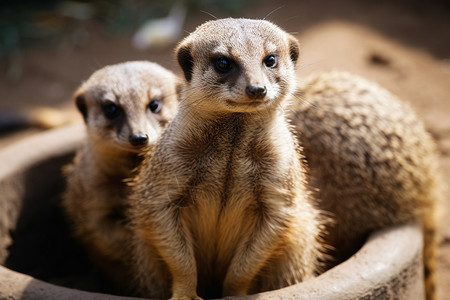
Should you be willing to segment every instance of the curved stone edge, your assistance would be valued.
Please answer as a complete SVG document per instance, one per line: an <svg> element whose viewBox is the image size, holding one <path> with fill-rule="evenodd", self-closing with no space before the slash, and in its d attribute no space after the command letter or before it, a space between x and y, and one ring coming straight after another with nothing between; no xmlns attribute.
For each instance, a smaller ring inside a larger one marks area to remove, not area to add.
<svg viewBox="0 0 450 300"><path fill-rule="evenodd" d="M384 298L409 299L424 299L423 267L422 258L423 236L419 225L411 223L387 228L374 233L360 250L347 261L313 279L280 290L242 297L236 297L236 299L325 299L375 299ZM5 179L7 175L17 173L43 159L63 153L73 152L79 144L85 134L81 125L75 125L42 133L14 144L0 151L0 161L7 163L0 169L0 179ZM88 292L57 286L8 269L0 265L0 299L84 299L101 300L110 299L114 300L137 299Z"/></svg>
<svg viewBox="0 0 450 300"><path fill-rule="evenodd" d="M46 131L21 140L0 150L0 159L1 163L0 174L0 178L4 178L13 173L28 167L35 162L45 159L46 157L73 152L85 136L84 124L78 123L77 124Z"/></svg>
<svg viewBox="0 0 450 300"><path fill-rule="evenodd" d="M137 298L123 297L103 294L83 291L59 286L44 282L36 279L30 276L13 271L2 266L0 266L0 299L13 299L36 300L61 300L72 299L95 300L128 300L135 299Z"/></svg>

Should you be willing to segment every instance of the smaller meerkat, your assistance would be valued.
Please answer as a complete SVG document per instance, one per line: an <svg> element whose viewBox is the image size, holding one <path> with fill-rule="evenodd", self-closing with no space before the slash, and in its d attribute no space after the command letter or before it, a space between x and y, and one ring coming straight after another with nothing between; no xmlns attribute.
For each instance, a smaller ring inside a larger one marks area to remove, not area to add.
<svg viewBox="0 0 450 300"><path fill-rule="evenodd" d="M295 66L298 56L298 42L294 37L268 21L230 18L207 22L200 26L179 44L176 50L178 61L185 75L185 84L177 114L161 137L153 155L145 159L133 183L131 215L136 235L135 269L142 294L147 297L181 299L198 299L197 292L202 296L211 297L242 295L280 288L312 277L318 271L322 245L319 241L322 224L320 212L315 206L307 187L307 177L302 155L284 114L280 109L285 107L295 88ZM160 288L155 291L155 283L159 282Z"/></svg>
<svg viewBox="0 0 450 300"><path fill-rule="evenodd" d="M334 264L341 262L353 254L362 244L369 233L377 229L414 220L422 222L424 233L424 252L425 278L427 299L434 299L436 256L436 225L435 206L438 198L437 175L437 165L435 145L429 133L409 105L400 101L385 89L360 77L343 72L324 72L311 75L301 81L298 105L291 116L292 122L295 126L311 171L311 184L319 190L315 195L320 201L321 208L333 215L335 222L328 224L325 241L334 247Z"/></svg>
<svg viewBox="0 0 450 300"><path fill-rule="evenodd" d="M129 281L127 262L129 255L131 236L128 217L126 217L128 186L125 181L132 176L132 172L142 160L140 153L144 151L150 151L166 125L174 115L178 104L177 94L178 80L174 74L157 64L144 61L136 61L107 66L97 71L77 89L74 95L76 105L83 117L86 125L87 138L77 153L73 163L65 168L67 179L67 187L63 200L63 205L72 227L74 236L82 242L94 262L121 287L126 288Z"/></svg>

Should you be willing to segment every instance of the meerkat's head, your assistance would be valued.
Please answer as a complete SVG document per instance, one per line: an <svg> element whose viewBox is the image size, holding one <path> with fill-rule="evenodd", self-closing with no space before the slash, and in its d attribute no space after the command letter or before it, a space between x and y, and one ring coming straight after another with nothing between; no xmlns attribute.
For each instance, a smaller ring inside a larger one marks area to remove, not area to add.
<svg viewBox="0 0 450 300"><path fill-rule="evenodd" d="M179 85L177 77L171 72L157 64L143 61L129 62L105 67L97 71L76 91L74 96L76 105L83 117L87 126L88 136L96 143L102 146L115 148L138 153L144 147L155 143L162 130L175 114L178 103L178 89Z"/></svg>
<svg viewBox="0 0 450 300"><path fill-rule="evenodd" d="M294 37L268 21L244 19L234 19L230 18L206 22L200 26L177 46L176 51L178 62L183 71L187 86L184 92L183 103L195 105L204 110L238 112L251 112L276 107L284 99L291 95L295 87L295 67L299 54L299 47L298 42Z"/></svg>

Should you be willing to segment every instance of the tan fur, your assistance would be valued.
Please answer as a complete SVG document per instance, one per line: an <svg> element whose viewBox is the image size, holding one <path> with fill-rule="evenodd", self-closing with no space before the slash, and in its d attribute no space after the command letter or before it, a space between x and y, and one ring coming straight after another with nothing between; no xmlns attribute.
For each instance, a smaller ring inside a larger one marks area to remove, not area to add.
<svg viewBox="0 0 450 300"><path fill-rule="evenodd" d="M357 76L339 72L316 74L302 80L299 88L302 92L296 96L300 99L292 117L311 170L312 183L319 190L315 196L321 200L321 208L335 215L335 223L328 226L328 235L326 241L336 248L334 255L337 263L347 258L359 248L369 233L376 229L413 220L421 220L424 227L425 244L424 255L427 295L427 299L434 299L434 294L436 259L436 224L434 207L437 199L436 179L437 175L435 145L423 124L408 105L400 101L383 88Z"/></svg>
<svg viewBox="0 0 450 300"><path fill-rule="evenodd" d="M295 87L295 65L298 54L298 43L292 36L267 21L240 19L224 19L204 23L177 46L177 56L186 78L184 93L177 115L162 136L153 156L146 158L134 183L131 212L136 234L136 272L142 294L148 297L168 297L172 294L172 299L197 299L197 290L200 295L211 297L245 294L279 288L310 278L318 271L318 261L321 256L319 238L321 223L319 214L305 185L307 180L300 150L286 120L284 109ZM214 66L219 57L229 58L233 62L231 71L221 72ZM278 54L278 63L273 69L264 64L270 54ZM268 94L256 96L246 89L250 87L252 91L255 86L265 86Z"/></svg>
<svg viewBox="0 0 450 300"><path fill-rule="evenodd" d="M130 253L131 232L129 228L129 221L126 217L128 187L124 181L132 175L132 171L141 161L139 153L154 145L162 130L175 113L177 105L177 78L169 71L154 63L141 61L124 63L105 67L94 73L75 93L76 103L86 121L87 139L77 153L73 163L65 168L68 185L63 204L73 228L74 235L85 245L93 260L124 289L130 281L126 266ZM119 114L113 118L107 118L104 108L112 103L119 108ZM133 136L147 134L148 138L136 146L131 143ZM161 111L153 113L149 108L150 101L160 101Z"/></svg>

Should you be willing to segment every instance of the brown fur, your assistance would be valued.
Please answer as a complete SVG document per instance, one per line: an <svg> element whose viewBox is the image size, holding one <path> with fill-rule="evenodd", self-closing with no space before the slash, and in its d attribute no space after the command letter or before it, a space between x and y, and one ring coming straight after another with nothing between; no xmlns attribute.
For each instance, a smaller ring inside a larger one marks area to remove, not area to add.
<svg viewBox="0 0 450 300"><path fill-rule="evenodd" d="M130 251L131 232L129 228L129 221L125 215L125 210L128 206L127 199L128 187L124 181L132 175L132 171L141 161L139 153L154 145L162 130L175 113L178 101L176 92L177 78L169 71L154 63L140 61L108 66L94 73L75 93L75 101L86 122L87 139L77 153L73 163L65 168L68 185L63 204L73 228L74 235L85 245L93 260L120 285L125 288L129 279L126 266ZM104 107L112 103L118 108L119 113L111 118L111 107L108 116ZM158 112L152 112L149 107L150 101L159 101L162 109ZM133 137L144 134L148 136L147 140L141 140L137 145Z"/></svg>
<svg viewBox="0 0 450 300"><path fill-rule="evenodd" d="M132 217L136 234L136 270L142 295L149 297L167 297L172 295L172 299L197 299L197 293L210 297L239 295L279 288L310 278L318 271L320 252L319 236L321 225L320 216L305 185L307 180L300 150L288 124L283 110L295 87L295 65L298 55L298 43L292 36L267 21L240 19L224 19L205 23L178 45L177 56L186 78L184 93L177 115L162 136L153 156L146 158L134 183ZM232 68L224 73L215 67L218 57L225 57L232 61ZM278 54L278 64L272 68L266 65L270 54ZM263 85L266 89L266 95L251 92Z"/></svg>
<svg viewBox="0 0 450 300"><path fill-rule="evenodd" d="M318 190L316 197L321 200L322 209L331 212L335 218L335 223L329 225L326 241L336 248L335 255L337 264L347 258L359 248L369 233L380 228L419 219L423 223L425 241L424 256L426 279L427 299L434 299L434 294L436 259L436 224L434 208L437 196L436 183L437 176L435 146L430 136L426 131L423 124L408 105L400 101L383 88L362 78L342 72L330 72L311 76L301 81L298 107L294 108L295 112L292 117L311 170L312 183Z"/></svg>

